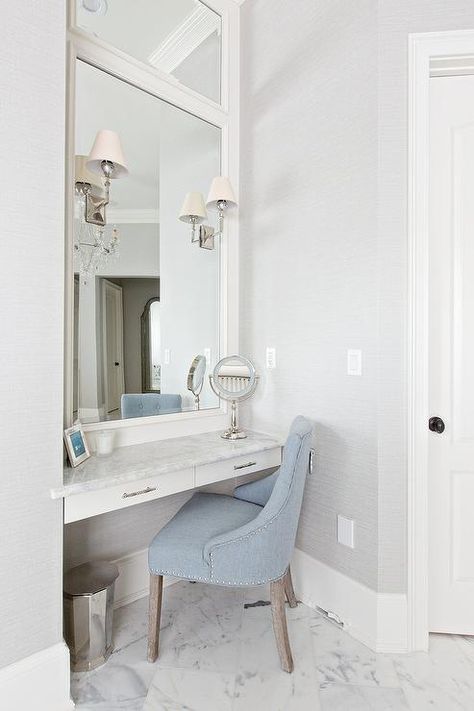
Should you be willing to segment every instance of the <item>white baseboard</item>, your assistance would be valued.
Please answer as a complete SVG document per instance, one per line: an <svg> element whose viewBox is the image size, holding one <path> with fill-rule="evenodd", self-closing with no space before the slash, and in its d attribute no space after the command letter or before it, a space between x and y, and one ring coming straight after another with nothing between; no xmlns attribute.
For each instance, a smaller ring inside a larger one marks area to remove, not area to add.
<svg viewBox="0 0 474 711"><path fill-rule="evenodd" d="M115 586L115 600L114 607L118 608L125 605L147 596L149 591L148 549L144 549L132 553L114 561L119 569L119 576L116 581ZM179 578L164 577L164 588L180 580Z"/></svg>
<svg viewBox="0 0 474 711"><path fill-rule="evenodd" d="M74 709L74 704L70 698L70 675L69 650L63 641L48 648L16 662L0 670L0 707L6 711L69 711Z"/></svg>
<svg viewBox="0 0 474 711"><path fill-rule="evenodd" d="M407 640L407 606L406 595L378 593L315 559L296 548L292 562L292 576L297 597L305 604L314 609L318 607L335 614L344 624L344 629L354 637L377 652L385 652L402 653L408 651Z"/></svg>
<svg viewBox="0 0 474 711"><path fill-rule="evenodd" d="M296 594L301 601L313 609L318 607L334 613L343 621L345 630L354 637L377 652L403 653L407 651L407 604L406 595L379 593L369 588L313 558L296 548L292 562L292 573ZM148 563L148 550L144 549L125 556L114 561L120 572L115 587L115 607L118 608L148 595L149 578ZM179 581L175 578L165 578L164 587Z"/></svg>

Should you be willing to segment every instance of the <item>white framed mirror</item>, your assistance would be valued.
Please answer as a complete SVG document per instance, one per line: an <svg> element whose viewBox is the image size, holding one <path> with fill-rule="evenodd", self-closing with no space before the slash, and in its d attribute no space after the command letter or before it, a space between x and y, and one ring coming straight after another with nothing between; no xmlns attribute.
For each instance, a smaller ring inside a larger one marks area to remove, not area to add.
<svg viewBox="0 0 474 711"><path fill-rule="evenodd" d="M206 195L215 175L227 175L238 186L238 106L212 108L207 99L140 66L134 58L111 49L105 42L74 27L75 2L71 0L69 35L69 82L67 184L70 201L66 223L66 269L65 425L80 418L87 434L103 429L118 429L118 441L133 442L133 436L122 429L142 425L151 428L136 437L154 438L158 422L175 422L172 432L189 432L187 421L206 418L210 427L219 427L228 407L214 394L206 378L197 410L193 394L186 388L189 366L196 354L205 357L209 368L237 345L238 323L238 226L236 211L228 218L214 250L200 249L191 243L189 226L178 219L184 195L194 189ZM90 205L104 223L103 242L112 247L111 256L85 277L74 244L88 239L77 239L81 216L87 213L77 203L77 156L82 156L85 169L95 134L104 128L117 134L126 171L106 187L102 175L96 175L89 190L99 201ZM232 66L236 64L237 30L234 35L232 18L238 19L236 7L225 0L212 0L208 5L222 17L222 83L228 97ZM181 397L181 407L164 408L153 402L153 414L145 411L141 417L122 417L122 396L155 394ZM111 343L123 344L112 353Z"/></svg>

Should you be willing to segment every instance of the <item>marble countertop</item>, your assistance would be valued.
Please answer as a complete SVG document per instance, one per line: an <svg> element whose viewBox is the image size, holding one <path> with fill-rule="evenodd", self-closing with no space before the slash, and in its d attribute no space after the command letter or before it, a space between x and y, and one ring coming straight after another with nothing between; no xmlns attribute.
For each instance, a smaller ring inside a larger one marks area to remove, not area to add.
<svg viewBox="0 0 474 711"><path fill-rule="evenodd" d="M220 431L206 433L144 443L117 448L112 454L106 457L98 457L94 455L76 468L65 467L63 486L51 490L52 498L57 499L93 490L99 490L123 483L180 470L190 467L202 465L271 449L281 445L282 441L266 434L247 431L247 439L235 441L228 441L220 438Z"/></svg>

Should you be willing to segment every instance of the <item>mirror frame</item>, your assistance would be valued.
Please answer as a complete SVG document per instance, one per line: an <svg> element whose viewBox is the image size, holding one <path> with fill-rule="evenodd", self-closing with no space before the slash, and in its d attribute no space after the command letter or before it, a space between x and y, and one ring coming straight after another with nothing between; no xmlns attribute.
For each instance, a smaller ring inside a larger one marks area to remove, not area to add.
<svg viewBox="0 0 474 711"><path fill-rule="evenodd" d="M140 318L141 346L141 375L142 393L149 393L158 392L151 388L150 377L150 319L151 305L156 302L160 303L160 296L150 297L146 304Z"/></svg>
<svg viewBox="0 0 474 711"><path fill-rule="evenodd" d="M174 78L157 69L150 67L102 41L89 35L75 26L75 0L68 0L67 59L66 153L65 292L64 397L64 427L71 426L73 418L73 342L74 318L73 219L75 108L75 68L77 60L81 60L217 127L221 132L221 174L228 175L236 190L239 184L239 0L206 0L206 4L222 17L221 50L221 102L218 104L183 85ZM216 408L127 420L119 420L84 424L83 428L94 449L94 433L99 430L115 429L117 445L147 441L194 432L218 429L225 425L228 406L222 399ZM238 352L238 232L238 209L225 220L220 252L219 287L219 353L215 355L216 361L230 353Z"/></svg>

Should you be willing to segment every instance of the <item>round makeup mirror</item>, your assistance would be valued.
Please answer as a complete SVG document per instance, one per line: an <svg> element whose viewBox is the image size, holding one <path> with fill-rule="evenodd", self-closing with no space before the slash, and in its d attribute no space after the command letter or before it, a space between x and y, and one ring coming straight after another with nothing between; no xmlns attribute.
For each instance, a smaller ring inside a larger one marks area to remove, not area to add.
<svg viewBox="0 0 474 711"><path fill-rule="evenodd" d="M187 389L193 393L195 400L196 409L200 410L200 396L203 386L206 367L206 358L202 355L197 355L193 360L190 367L187 378Z"/></svg>
<svg viewBox="0 0 474 711"><path fill-rule="evenodd" d="M209 376L212 389L220 398L231 402L231 426L221 436L225 439L233 440L245 438L246 433L237 426L237 403L250 397L256 389L258 378L252 362L240 355L232 355L221 359L214 368L213 374Z"/></svg>

